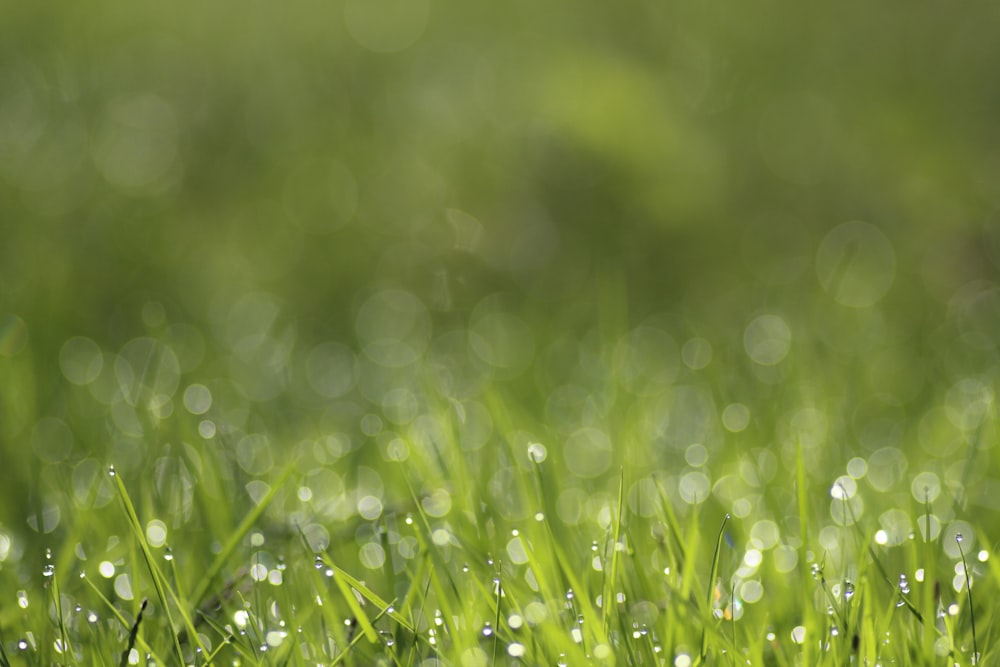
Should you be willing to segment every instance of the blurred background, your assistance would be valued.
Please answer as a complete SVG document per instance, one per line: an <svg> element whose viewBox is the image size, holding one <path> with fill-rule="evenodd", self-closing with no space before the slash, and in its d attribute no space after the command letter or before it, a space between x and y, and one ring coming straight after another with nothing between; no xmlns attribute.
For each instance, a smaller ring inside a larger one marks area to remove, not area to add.
<svg viewBox="0 0 1000 667"><path fill-rule="evenodd" d="M452 414L467 456L490 456L496 442L525 441L578 452L559 458L559 475L586 487L624 462L664 468L681 500L699 503L738 453L759 447L758 467L772 471L803 433L813 469L859 457L886 491L905 481L907 461L951 462L991 421L1000 337L1000 180L997 3L745 3L453 2L449 0L333 0L295 3L3 3L0 48L0 444L5 468L0 519L11 531L64 529L68 508L109 501L94 485L108 463L142 471L164 503L184 502L206 442L223 442L234 476L267 477L293 449L309 468L343 460L370 465L348 483L392 495L363 475L408 454L393 432L434 439L427 413ZM962 467L938 481L978 490L976 502L1000 510L992 466ZM715 497L726 507L744 495L716 488Z"/></svg>

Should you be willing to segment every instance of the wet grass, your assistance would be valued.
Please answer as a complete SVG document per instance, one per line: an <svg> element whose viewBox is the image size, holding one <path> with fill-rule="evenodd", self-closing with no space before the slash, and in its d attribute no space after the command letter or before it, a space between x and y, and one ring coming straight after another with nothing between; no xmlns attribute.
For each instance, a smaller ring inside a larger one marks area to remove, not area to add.
<svg viewBox="0 0 1000 667"><path fill-rule="evenodd" d="M182 373L166 337L132 339L116 355L75 341L59 403L31 432L37 470L23 525L0 524L0 664L86 665L674 665L960 665L997 663L992 644L999 561L993 547L996 416L988 377L962 377L928 388L901 413L891 406L864 423L857 400L833 397L849 384L849 368L827 374L826 392L795 378L814 368L806 335L795 350L780 336L759 349L788 356L762 366L743 332L736 332L736 348L719 340L719 359L660 359L669 326L600 331L543 345L533 368L505 377L506 362L526 354L512 334L473 354L459 344L483 340L444 333L433 342L426 326L402 330L386 325L387 344L370 353L321 344L300 346L280 396L250 401L223 349L206 351L202 367ZM317 350L341 356L331 369L354 369L350 378L316 376ZM395 367L399 352L430 348L421 362ZM887 415L899 417L900 435L882 429Z"/></svg>
<svg viewBox="0 0 1000 667"><path fill-rule="evenodd" d="M730 517L716 500L684 502L676 480L626 465L586 484L556 474L555 452L519 452L510 441L480 458L516 461L502 488L488 485L495 473L447 439L442 449L425 452L412 440L410 461L386 463L379 473L385 489L379 496L362 483L348 491L352 472L340 465L348 485L330 502L354 505L331 520L315 471L294 460L265 481L215 470L224 492L194 483L184 517L164 513L169 499L152 492L151 466L103 471L117 502L75 509L61 531L36 535L15 558L10 549L0 575L5 603L0 611L1 664L492 665L899 664L972 664L976 651L984 652L979 664L992 664L991 634L997 565L985 531L975 530L978 541L944 530L887 537L880 517L890 500L863 488L836 486L808 474L800 446L796 476L774 480L748 518ZM840 524L828 520L831 497L845 506ZM868 511L854 517L849 500L862 498ZM782 506L766 504L768 494L796 499ZM912 504L931 526L932 509ZM562 495L584 487L587 496ZM48 551L33 561L36 546Z"/></svg>

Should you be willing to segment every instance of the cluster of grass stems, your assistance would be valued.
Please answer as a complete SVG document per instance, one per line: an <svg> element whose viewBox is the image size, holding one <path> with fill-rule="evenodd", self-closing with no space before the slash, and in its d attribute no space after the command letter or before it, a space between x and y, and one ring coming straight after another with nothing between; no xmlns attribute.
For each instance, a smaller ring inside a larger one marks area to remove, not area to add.
<svg viewBox="0 0 1000 667"><path fill-rule="evenodd" d="M380 569L363 568L351 547L352 525L334 533L345 537L317 551L296 525L278 526L270 516L274 500L287 492L299 472L294 462L271 481L268 492L206 550L205 536L180 529L172 549L150 545L145 528L153 504L141 481L109 469L118 506L91 517L86 510L36 566L1 571L5 601L0 610L0 665L29 664L91 665L583 665L948 665L989 664L992 611L981 599L996 587L996 559L988 560L989 575L974 589L965 552L961 551L965 585L959 593L951 586L953 566L937 543L920 535L890 549L876 544L873 528L860 519L842 528L845 557L834 572L814 540L818 501L829 491L812 485L801 461L801 448L795 486L798 509L798 566L783 576L762 565L763 599L753 605L741 602L735 570L742 559L740 522L707 503L677 510L664 491L652 516L631 515L625 498L626 472L620 472L610 523L592 534L560 523L549 490L558 487L547 464L537 462L510 491L538 511L528 520L511 524L458 478L450 487L456 498L445 542L434 534L442 523L422 510L420 481L401 471L409 499L374 522L387 559ZM121 569L131 574L132 599L119 599L79 551L81 541L93 545L120 533ZM389 524L396 535L416 538L419 555L405 560L392 556ZM278 557L279 582L250 574L262 551ZM509 562L505 548L512 534L524 545L517 564ZM892 573L919 570L924 575L913 583ZM201 512L210 512L214 498L201 498ZM13 605L15 587L29 603Z"/></svg>

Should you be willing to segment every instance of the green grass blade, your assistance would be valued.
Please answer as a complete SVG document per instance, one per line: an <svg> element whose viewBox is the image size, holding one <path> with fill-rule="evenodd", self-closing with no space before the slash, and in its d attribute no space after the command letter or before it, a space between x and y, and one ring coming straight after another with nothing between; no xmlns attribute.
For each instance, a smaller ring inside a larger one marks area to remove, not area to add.
<svg viewBox="0 0 1000 667"><path fill-rule="evenodd" d="M621 468L619 480L618 505L613 535L613 540L610 558L610 568L605 574L603 590L602 621L605 637L610 635L611 612L614 607L615 595L615 590L620 562L619 544L621 539L624 510L624 489L625 485L624 468Z"/></svg>
<svg viewBox="0 0 1000 667"><path fill-rule="evenodd" d="M725 527L731 516L727 513L724 517L721 525L719 531L715 546L710 572L707 589L706 607L708 618L712 618L712 606L714 599L715 583L718 573L718 569L721 550L725 532ZM708 632L706 627L703 631L701 645L701 658L704 662L708 651Z"/></svg>
<svg viewBox="0 0 1000 667"><path fill-rule="evenodd" d="M800 539L801 543L799 549L799 563L802 573L802 605L803 625L809 633L818 627L814 620L815 613L811 591L812 587L811 574L809 570L808 555L809 526L808 515L808 496L802 443L800 438L796 445L796 481L797 503ZM807 665L813 664L811 647L813 642L807 635L802 644L802 664Z"/></svg>
<svg viewBox="0 0 1000 667"><path fill-rule="evenodd" d="M143 528L120 474L116 474L112 467L111 471L118 491L120 501L127 517L131 529L149 570L156 594L167 618L173 644L178 660L184 664L184 655L176 632L164 583L155 562L146 539Z"/></svg>

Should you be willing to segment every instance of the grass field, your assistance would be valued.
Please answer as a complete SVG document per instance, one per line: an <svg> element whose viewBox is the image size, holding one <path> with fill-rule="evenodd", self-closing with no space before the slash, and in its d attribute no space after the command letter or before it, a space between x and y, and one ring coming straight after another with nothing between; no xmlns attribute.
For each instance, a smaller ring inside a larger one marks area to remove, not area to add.
<svg viewBox="0 0 1000 667"><path fill-rule="evenodd" d="M213 359L209 346L202 367L228 369L209 378L181 372L184 351L166 320L113 355L84 337L69 338L58 355L66 399L63 416L42 418L31 431L39 487L24 530L8 526L0 535L3 661L45 664L584 664L970 664L976 646L989 664L997 574L988 510L995 413L988 385L967 379L953 385L919 423L895 436L876 420L867 436L880 446L859 452L843 444L846 416L830 395L806 394L802 384L766 373L795 374L802 361L776 314L755 317L736 342L693 337L682 343L652 323L621 332L592 330L548 344L513 314L495 314L492 328L432 336L416 296L396 289L374 293L358 311L356 326L373 334L361 351L329 341L296 353L280 368L287 398L256 406L240 390L240 359ZM503 378L530 354L526 346L545 351L527 373L543 391L533 401L516 400L509 389L525 377ZM265 332L242 329L242 345L280 345L280 315ZM417 351L421 360L399 364Z"/></svg>
<svg viewBox="0 0 1000 667"><path fill-rule="evenodd" d="M1000 375L1000 211L997 3L717 2L330 0L287 3L0 3L0 667L8 665L734 665L995 665L1000 523L997 392Z"/></svg>

